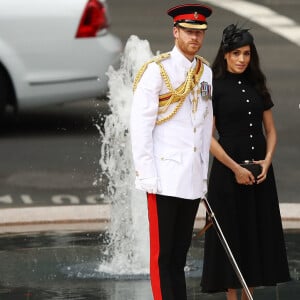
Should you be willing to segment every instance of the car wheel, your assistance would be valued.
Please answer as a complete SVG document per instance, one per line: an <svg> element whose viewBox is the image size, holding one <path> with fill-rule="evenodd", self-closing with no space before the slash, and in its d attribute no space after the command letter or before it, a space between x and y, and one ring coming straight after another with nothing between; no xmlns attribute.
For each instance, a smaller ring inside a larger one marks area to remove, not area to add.
<svg viewBox="0 0 300 300"><path fill-rule="evenodd" d="M12 101L11 97L13 94L11 82L5 69L0 66L0 115L4 113L6 106L10 103L12 103Z"/></svg>

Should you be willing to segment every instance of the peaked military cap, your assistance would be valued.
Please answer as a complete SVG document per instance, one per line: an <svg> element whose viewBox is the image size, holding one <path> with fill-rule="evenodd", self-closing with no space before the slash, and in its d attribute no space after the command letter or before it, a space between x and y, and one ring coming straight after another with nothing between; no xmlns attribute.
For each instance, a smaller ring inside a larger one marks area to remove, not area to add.
<svg viewBox="0 0 300 300"><path fill-rule="evenodd" d="M182 4L184 5L180 5L170 8L167 12L167 14L173 18L174 26L178 25L184 28L193 29L207 29L207 25L206 18L210 16L212 12L211 8L205 5L199 4Z"/></svg>

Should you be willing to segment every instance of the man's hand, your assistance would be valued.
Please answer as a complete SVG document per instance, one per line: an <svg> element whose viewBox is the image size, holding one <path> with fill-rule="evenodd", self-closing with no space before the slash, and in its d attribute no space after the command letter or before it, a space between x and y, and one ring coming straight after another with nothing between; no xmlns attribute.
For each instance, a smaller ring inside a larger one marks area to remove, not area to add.
<svg viewBox="0 0 300 300"><path fill-rule="evenodd" d="M148 193L155 194L161 191L161 186L158 178L156 177L150 177L152 178L147 178L141 179L137 178L135 182L136 188L140 190L144 191Z"/></svg>

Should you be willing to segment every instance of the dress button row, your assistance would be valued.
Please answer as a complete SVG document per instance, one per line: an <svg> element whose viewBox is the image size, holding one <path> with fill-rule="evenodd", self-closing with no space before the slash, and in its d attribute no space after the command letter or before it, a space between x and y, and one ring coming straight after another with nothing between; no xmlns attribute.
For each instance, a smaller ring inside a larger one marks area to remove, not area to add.
<svg viewBox="0 0 300 300"><path fill-rule="evenodd" d="M252 113L251 111L248 111L248 112L249 117ZM244 89L242 89L242 93L244 93L247 91ZM251 134L249 136L251 140L253 137L253 135ZM251 150L253 150L256 148L253 146L251 146ZM238 81L238 84L240 85L243 83L240 81ZM248 99L245 100L247 101L245 102L250 103L250 100ZM251 123L249 123L249 126L251 127L254 125Z"/></svg>
<svg viewBox="0 0 300 300"><path fill-rule="evenodd" d="M253 135L251 134L249 135L250 139L253 139ZM253 146L251 146L251 150L254 150L256 148ZM249 117L252 113L251 111L248 111L248 112ZM253 123L249 123L249 126L252 127L253 125ZM248 99L245 101L250 102L250 100Z"/></svg>

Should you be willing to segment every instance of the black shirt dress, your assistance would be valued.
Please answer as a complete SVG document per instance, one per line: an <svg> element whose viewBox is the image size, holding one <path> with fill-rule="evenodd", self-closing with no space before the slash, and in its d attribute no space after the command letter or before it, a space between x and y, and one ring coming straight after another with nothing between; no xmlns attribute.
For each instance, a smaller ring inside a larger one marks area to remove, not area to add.
<svg viewBox="0 0 300 300"><path fill-rule="evenodd" d="M208 194L208 200L217 218L234 256L248 286L251 287L275 285L280 282L290 281L290 279L276 187L272 164L269 169L266 180L260 184L249 186L237 184L233 171L214 158L209 179ZM225 78L213 81L213 104L216 121L216 127L219 137L219 142L229 156L237 162L241 162L245 160L259 160L264 159L266 151L266 140L263 132L262 119L264 111L270 109L274 104L270 101L265 101L256 91L253 86L244 74L234 74L227 72ZM241 288L241 285L225 252L214 229L210 228L205 235L204 262L201 282L202 292L216 292L225 291L229 288Z"/></svg>

